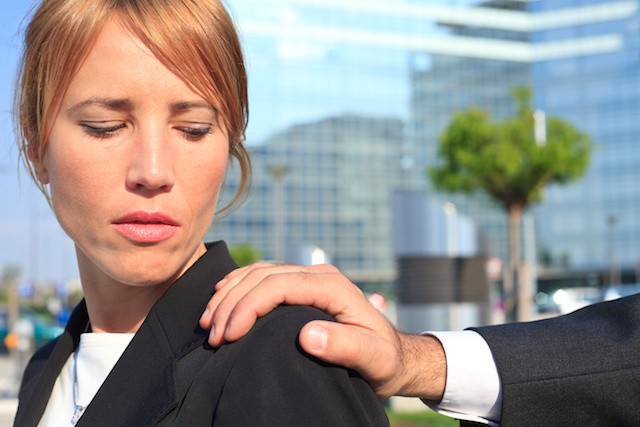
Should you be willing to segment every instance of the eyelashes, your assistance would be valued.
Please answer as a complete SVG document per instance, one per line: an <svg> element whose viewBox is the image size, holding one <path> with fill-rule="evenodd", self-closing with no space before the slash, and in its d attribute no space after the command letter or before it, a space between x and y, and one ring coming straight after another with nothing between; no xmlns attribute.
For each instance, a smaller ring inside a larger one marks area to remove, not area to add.
<svg viewBox="0 0 640 427"><path fill-rule="evenodd" d="M102 125L96 123L82 122L80 125L85 133L93 137L101 139L106 139L118 135L121 131L127 127L126 123ZM198 141L203 139L208 135L212 133L212 126L207 124L195 126L174 126L174 129L178 130L187 141Z"/></svg>
<svg viewBox="0 0 640 427"><path fill-rule="evenodd" d="M106 138L117 135L118 131L126 127L125 123L114 125L100 126L96 124L85 123L81 123L84 132L92 136L100 138Z"/></svg>
<svg viewBox="0 0 640 427"><path fill-rule="evenodd" d="M181 131L186 139L192 141L197 141L203 139L206 135L211 134L211 126L206 126L204 127L177 127L177 129Z"/></svg>

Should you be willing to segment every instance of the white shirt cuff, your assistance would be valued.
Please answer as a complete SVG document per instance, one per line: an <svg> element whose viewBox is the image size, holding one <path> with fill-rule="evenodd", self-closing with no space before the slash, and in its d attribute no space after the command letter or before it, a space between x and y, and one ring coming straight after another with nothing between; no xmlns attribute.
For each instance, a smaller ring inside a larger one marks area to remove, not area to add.
<svg viewBox="0 0 640 427"><path fill-rule="evenodd" d="M427 332L436 337L442 344L445 352L447 363L447 376L444 396L440 403L425 402L433 409L442 414L459 419L497 426L500 420L502 395L499 375L490 349L487 343L478 333L469 330L449 332Z"/></svg>

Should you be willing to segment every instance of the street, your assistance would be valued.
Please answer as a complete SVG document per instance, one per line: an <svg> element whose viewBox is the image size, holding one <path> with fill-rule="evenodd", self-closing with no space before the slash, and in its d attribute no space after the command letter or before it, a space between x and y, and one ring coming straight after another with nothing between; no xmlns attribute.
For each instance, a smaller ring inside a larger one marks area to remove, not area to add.
<svg viewBox="0 0 640 427"><path fill-rule="evenodd" d="M3 353L0 357L0 427L5 427L12 426L17 404L17 392L19 385L19 377L21 374L17 368L15 360Z"/></svg>

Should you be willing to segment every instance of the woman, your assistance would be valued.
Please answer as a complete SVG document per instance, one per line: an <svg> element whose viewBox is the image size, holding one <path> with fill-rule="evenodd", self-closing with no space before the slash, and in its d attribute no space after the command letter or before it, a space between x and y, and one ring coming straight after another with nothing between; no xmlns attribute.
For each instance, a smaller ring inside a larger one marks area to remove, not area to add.
<svg viewBox="0 0 640 427"><path fill-rule="evenodd" d="M202 239L213 217L229 155L238 161L246 185L251 167L242 142L247 117L246 78L241 50L232 21L218 0L44 0L34 13L26 32L25 49L17 101L22 152L28 168L49 199L61 226L74 241L85 299L76 307L62 336L36 353L24 373L15 425L127 425L388 425L382 407L366 384L345 369L325 365L302 354L295 340L300 326L323 315L308 308L284 307L265 317L247 338L216 350L206 344L207 332L198 327L198 319L219 280L236 267L222 242L205 246Z"/></svg>

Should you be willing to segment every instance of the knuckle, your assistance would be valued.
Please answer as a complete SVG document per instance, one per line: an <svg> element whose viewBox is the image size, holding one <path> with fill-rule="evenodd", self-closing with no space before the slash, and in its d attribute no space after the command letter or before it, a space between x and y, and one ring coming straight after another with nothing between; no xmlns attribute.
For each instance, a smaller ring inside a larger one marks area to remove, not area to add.
<svg viewBox="0 0 640 427"><path fill-rule="evenodd" d="M335 266L331 264L322 264L322 268L328 273L332 273L334 274L341 273L339 269Z"/></svg>

